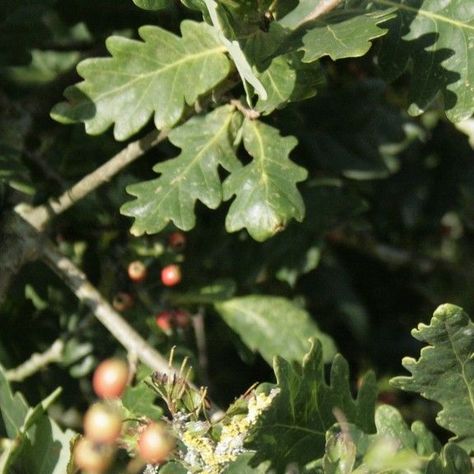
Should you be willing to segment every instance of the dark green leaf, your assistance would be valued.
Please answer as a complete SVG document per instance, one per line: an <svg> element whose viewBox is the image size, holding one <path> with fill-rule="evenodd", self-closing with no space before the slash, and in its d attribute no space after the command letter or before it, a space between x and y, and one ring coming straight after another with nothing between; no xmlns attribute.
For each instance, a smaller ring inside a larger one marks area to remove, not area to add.
<svg viewBox="0 0 474 474"><path fill-rule="evenodd" d="M326 432L326 439L325 454L323 460L324 472L327 474L349 474L353 472L353 468L355 464L357 452L367 443L367 436L362 432L352 425L345 424L343 431L339 425L335 425Z"/></svg>
<svg viewBox="0 0 474 474"><path fill-rule="evenodd" d="M290 97L296 82L296 71L290 65L287 59L283 56L279 56L274 58L269 66L264 72L260 74L259 78L263 86L268 93L265 100L260 97L255 107L255 109L262 113L270 113L279 106L286 103Z"/></svg>
<svg viewBox="0 0 474 474"><path fill-rule="evenodd" d="M5 183L14 188L25 191L29 191L28 182L28 171L21 161L21 156L19 152L0 143L0 183Z"/></svg>
<svg viewBox="0 0 474 474"><path fill-rule="evenodd" d="M241 122L240 115L230 106L224 106L203 117L195 117L171 132L169 138L171 142L183 150L177 158L156 165L154 170L162 174L159 178L129 186L126 192L138 198L122 206L121 213L136 218L131 232L136 235L160 232L171 220L179 229L190 230L195 224L194 206L197 199L213 210L218 207L222 200L222 187L218 172L219 163L229 172L241 167L240 162L236 159L234 140Z"/></svg>
<svg viewBox="0 0 474 474"><path fill-rule="evenodd" d="M361 383L357 400L352 398L349 382L348 364L340 355L336 356L331 367L330 384L325 381L322 348L317 341L304 360L302 366L290 363L277 357L275 368L280 393L269 408L264 412L249 444L256 453L251 465L257 465L266 460L271 461L271 467L278 473L283 473L288 465L293 464L303 466L310 462L323 456L326 432L335 422L334 409L337 408L347 421L355 424L368 433L374 431L375 379L371 373Z"/></svg>
<svg viewBox="0 0 474 474"><path fill-rule="evenodd" d="M124 140L142 128L154 113L154 122L158 129L175 125L182 116L186 104L192 105L199 96L208 92L228 75L229 63L224 53L225 49L220 43L216 33L210 25L184 20L181 25L182 38L160 28L152 26L141 27L139 33L144 42L115 36L107 39L107 47L113 57L88 59L78 64L78 72L86 80L65 90L65 95L70 102L57 104L51 112L53 118L64 123L84 121L88 134L100 134L115 122L114 134L117 139Z"/></svg>
<svg viewBox="0 0 474 474"><path fill-rule="evenodd" d="M204 0L181 0L181 3L190 9L200 11L206 19L210 22L210 18L209 20L208 15L206 4L205 6Z"/></svg>
<svg viewBox="0 0 474 474"><path fill-rule="evenodd" d="M169 296L170 300L173 305L192 304L212 304L221 301L230 299L236 293L236 285L235 280L220 280L208 285L202 287L195 291L191 291L184 293L175 292Z"/></svg>
<svg viewBox="0 0 474 474"><path fill-rule="evenodd" d="M418 454L423 456L427 456L439 450L440 446L433 434L432 435L420 421L413 423L411 431L397 409L389 405L382 405L377 408L375 415L375 422L377 429L377 434L373 437L387 437L392 439L396 445L396 452L400 449L409 449Z"/></svg>
<svg viewBox="0 0 474 474"><path fill-rule="evenodd" d="M334 255L326 254L319 265L314 286L314 291L321 295L318 302L323 312L328 312L351 332L354 338L365 344L370 334L370 319L366 304L361 298L357 290L357 285L351 277L350 268L343 265L343 261L339 259Z"/></svg>
<svg viewBox="0 0 474 474"><path fill-rule="evenodd" d="M22 158L25 146L26 137L30 129L32 120L30 114L14 103L0 97L0 108L3 112L0 116L0 184L5 183L12 187L26 192L31 191L30 184L30 179L28 170L24 164Z"/></svg>
<svg viewBox="0 0 474 474"><path fill-rule="evenodd" d="M325 81L324 77L320 68L319 63L309 65L301 62L300 54L292 53L275 57L267 68L258 76L266 90L268 95L266 101L260 97L254 109L265 114L271 113L276 108L280 108L284 106L288 103L306 99L315 95L318 89L324 85Z"/></svg>
<svg viewBox="0 0 474 474"><path fill-rule="evenodd" d="M309 338L318 338L322 344L325 363L333 359L336 350L332 338L321 332L316 324L311 319L308 313L285 298L260 295L235 298L216 304L216 308L226 322L242 339L251 350L259 352L270 365L276 355L288 360L297 361L302 359L309 349Z"/></svg>
<svg viewBox="0 0 474 474"><path fill-rule="evenodd" d="M444 99L444 107L449 119L456 122L469 118L474 110L474 3L460 0L393 0L376 0L374 3L383 7L398 7L398 17L387 25L390 32L383 40L379 60L380 66L390 81L401 75L408 67L412 68L412 75L409 113L417 115L428 109L438 95L442 95Z"/></svg>
<svg viewBox="0 0 474 474"><path fill-rule="evenodd" d="M457 443L469 452L474 451L474 360L471 356L474 352L474 325L467 314L460 308L453 305L446 304L439 307L435 312L429 325L420 324L412 333L413 337L428 345L422 351L418 360L407 357L403 359L402 364L412 375L408 377L396 377L391 381L395 386L404 390L417 392L426 398L436 401L442 405L442 410L438 413L437 422L443 427L451 431L457 435L451 440Z"/></svg>
<svg viewBox="0 0 474 474"><path fill-rule="evenodd" d="M315 9L316 6L319 6L312 0L299 0L296 6L284 16L279 19L279 23L285 27L291 29L295 29L304 23L309 16Z"/></svg>
<svg viewBox="0 0 474 474"><path fill-rule="evenodd" d="M326 437L326 450L324 458L324 472L336 474L378 472L407 472L420 473L424 472L429 458L434 458L440 447L439 443L421 422L414 423L410 430L396 408L386 405L377 407L375 418L377 433L372 435L366 434L353 424L343 423L335 425L328 430Z"/></svg>
<svg viewBox="0 0 474 474"><path fill-rule="evenodd" d="M160 468L158 472L161 474L187 474L188 470L180 464L176 462L169 462L160 467Z"/></svg>
<svg viewBox="0 0 474 474"><path fill-rule="evenodd" d="M412 121L404 114L388 105L384 98L385 86L380 80L364 80L350 86L331 89L322 93L309 113L303 117L303 121L295 124L295 133L297 128L301 131L298 136L305 153L310 153L321 167L349 178L365 180L386 177L398 169L398 156L418 139L424 140L425 134L423 129ZM319 117L316 122L313 117Z"/></svg>
<svg viewBox="0 0 474 474"><path fill-rule="evenodd" d="M326 55L330 56L334 60L345 58L363 56L370 49L372 40L385 34L387 30L377 26L394 16L388 11L379 11L372 13L365 13L361 11L341 11L337 10L313 22L302 39L304 54L303 61L312 62Z"/></svg>
<svg viewBox="0 0 474 474"><path fill-rule="evenodd" d="M259 121L246 120L243 129L244 146L253 159L251 163L231 173L224 183L224 199L228 200L236 196L229 209L226 219L226 228L230 233L246 228L251 236L258 241L263 241L285 228L287 224L293 217L300 222L304 216L304 203L295 184L306 178L307 174L305 170L288 159L289 152L296 146L296 139L292 137L281 137L278 130Z"/></svg>
<svg viewBox="0 0 474 474"><path fill-rule="evenodd" d="M73 472L68 469L71 458L71 443L73 439L77 434L70 430L63 432L55 422L50 418L44 415L37 422L28 433L28 438L31 444L26 451L22 451L22 463L27 462L28 468L28 474L63 474Z"/></svg>
<svg viewBox="0 0 474 474"><path fill-rule="evenodd" d="M37 47L43 42L51 37L51 31L47 21L47 13L50 12L48 7L56 0L3 0L0 3L0 66L22 64L30 59L30 48Z"/></svg>
<svg viewBox="0 0 474 474"><path fill-rule="evenodd" d="M302 185L302 194L307 210L305 219L301 224L293 223L283 232L261 245L251 247L247 252L256 249L250 256L259 263L259 256L264 255L265 271L271 274L275 273L276 278L294 287L298 277L315 269L319 264L324 235L333 228L349 220L365 210L367 206L358 195L347 190L339 180L321 179ZM348 296L348 291L341 291L333 286L329 291L330 294L337 294L340 298L341 307L348 299L352 309L357 310L357 298L354 294L349 298L344 298ZM348 276L344 277L344 271L339 268L334 272L333 280L343 280L335 284L342 286L351 286L347 284ZM350 324L355 321L347 314L345 320ZM355 332L360 334L361 326Z"/></svg>

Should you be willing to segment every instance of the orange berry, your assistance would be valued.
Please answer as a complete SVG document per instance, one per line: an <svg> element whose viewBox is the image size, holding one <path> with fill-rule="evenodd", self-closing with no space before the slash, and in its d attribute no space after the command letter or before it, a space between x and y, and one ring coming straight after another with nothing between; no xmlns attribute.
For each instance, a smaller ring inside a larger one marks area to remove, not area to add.
<svg viewBox="0 0 474 474"><path fill-rule="evenodd" d="M105 360L99 364L94 373L92 382L93 388L98 397L103 398L117 398L121 396L127 386L128 378L128 365L123 360L113 358Z"/></svg>

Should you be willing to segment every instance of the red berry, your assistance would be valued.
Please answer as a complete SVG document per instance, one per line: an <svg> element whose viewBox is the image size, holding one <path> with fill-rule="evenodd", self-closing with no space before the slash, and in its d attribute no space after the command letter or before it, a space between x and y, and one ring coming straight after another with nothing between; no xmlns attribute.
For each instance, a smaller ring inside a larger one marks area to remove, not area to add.
<svg viewBox="0 0 474 474"><path fill-rule="evenodd" d="M108 359L99 364L94 373L92 382L94 390L98 397L103 398L117 398L121 396L125 389L128 381L128 367L126 363L119 359Z"/></svg>
<svg viewBox="0 0 474 474"><path fill-rule="evenodd" d="M175 250L179 251L183 249L186 245L186 235L182 232L178 231L174 231L176 232L172 232L168 237L168 240L169 246Z"/></svg>
<svg viewBox="0 0 474 474"><path fill-rule="evenodd" d="M179 266L175 264L171 264L164 267L161 272L161 277L162 283L166 286L172 286L176 285L180 282L182 277L181 270Z"/></svg>
<svg viewBox="0 0 474 474"><path fill-rule="evenodd" d="M122 419L117 409L109 405L102 403L96 403L89 408L85 415L83 424L84 426L84 432L87 438L96 443L113 444L120 435L122 427Z"/></svg>
<svg viewBox="0 0 474 474"><path fill-rule="evenodd" d="M87 438L81 438L76 444L74 448L74 459L76 466L86 472L93 474L100 474L106 471L112 462L114 450L110 446L98 445L89 439Z"/></svg>
<svg viewBox="0 0 474 474"><path fill-rule="evenodd" d="M121 312L125 311L129 309L133 306L133 298L129 293L123 292L119 292L114 296L112 304L115 310Z"/></svg>
<svg viewBox="0 0 474 474"><path fill-rule="evenodd" d="M143 431L140 435L138 442L138 450L141 457L145 462L155 464L165 461L173 450L175 446L175 442L164 423L150 423Z"/></svg>
<svg viewBox="0 0 474 474"><path fill-rule="evenodd" d="M168 333L171 331L171 322L172 314L168 311L164 311L155 316L155 321L157 325L163 332Z"/></svg>
<svg viewBox="0 0 474 474"><path fill-rule="evenodd" d="M137 260L132 262L131 262L128 267L128 275L131 280L135 282L139 282L143 281L146 277L147 275L147 271L146 267L143 262Z"/></svg>

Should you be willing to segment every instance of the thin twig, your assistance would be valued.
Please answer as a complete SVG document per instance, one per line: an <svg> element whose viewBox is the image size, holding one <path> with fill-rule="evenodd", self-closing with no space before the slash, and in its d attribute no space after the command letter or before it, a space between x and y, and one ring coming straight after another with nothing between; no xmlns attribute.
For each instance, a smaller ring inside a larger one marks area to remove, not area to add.
<svg viewBox="0 0 474 474"><path fill-rule="evenodd" d="M64 348L64 343L62 339L56 339L53 343L47 350L42 353L35 353L26 361L17 367L6 372L6 379L12 382L20 382L26 379L51 363L57 362L61 360Z"/></svg>
<svg viewBox="0 0 474 474"><path fill-rule="evenodd" d="M87 195L109 180L129 164L166 138L169 132L163 129L159 135L156 130L136 141L131 143L107 162L85 177L56 199L52 198L45 204L34 208L23 205L23 209L17 208L0 222L0 248L9 250L0 252L0 304L4 301L11 282L23 265L37 257L37 251L39 235L35 234L32 239L25 238L25 234L31 236L31 229L21 232L27 221L34 228L41 231L52 217L63 212ZM224 82L203 101L202 106L211 102L216 102L240 82L240 78L236 75ZM180 124L196 113L191 107L183 117ZM14 228L20 226L20 231Z"/></svg>
<svg viewBox="0 0 474 474"><path fill-rule="evenodd" d="M42 258L60 277L82 302L88 306L97 318L129 352L136 353L138 358L144 363L154 370L165 373L173 372L168 365L168 361L159 353L155 350L121 317L88 280L85 274L70 260L66 257L49 241L45 241L42 250Z"/></svg>
<svg viewBox="0 0 474 474"><path fill-rule="evenodd" d="M131 143L104 164L83 178L57 198L51 198L44 204L30 210L28 217L24 216L36 229L42 230L52 217L61 213L68 209L78 201L83 198L103 184L107 182L115 175L132 162L166 139L170 131L169 129L164 129L160 132L154 130L142 138ZM201 110L211 102L216 101L218 97L222 97L238 83L238 80L230 79L219 86L218 91L214 91L203 99L198 109ZM190 108L183 116L179 123L183 123L198 112L192 108Z"/></svg>
<svg viewBox="0 0 474 474"><path fill-rule="evenodd" d="M49 241L44 241L42 249L42 258L45 262L65 283L74 293L81 302L88 306L96 317L121 344L127 349L128 353L136 354L139 360L152 369L161 373L169 375L178 375L179 371L170 366L168 360L146 342L113 308L89 281L86 276L71 260L66 257ZM223 413L217 405L212 404L210 413Z"/></svg>
<svg viewBox="0 0 474 474"><path fill-rule="evenodd" d="M235 99L231 99L233 100L230 100L230 104L232 105L238 110L247 118L250 120L254 120L260 117L260 113L256 110L245 107L240 100Z"/></svg>
<svg viewBox="0 0 474 474"><path fill-rule="evenodd" d="M170 131L164 130L159 133L155 130L144 137L131 143L105 163L64 192L59 198L50 198L47 203L33 208L25 204L17 206L14 211L0 221L0 245L5 251L0 252L0 304L4 301L9 286L13 278L26 262L33 261L37 256L37 251L39 234L31 233L31 229L25 228L25 220L35 229L41 231L52 217L63 212L103 184L108 181L125 167L165 139Z"/></svg>
<svg viewBox="0 0 474 474"><path fill-rule="evenodd" d="M33 226L39 230L43 229L47 222L54 216L63 212L103 184L108 181L116 174L132 162L144 154L153 147L165 140L170 130L165 129L159 133L155 130L151 132L144 137L131 143L105 163L83 178L57 198L50 198L48 202L35 208L28 212L28 220Z"/></svg>

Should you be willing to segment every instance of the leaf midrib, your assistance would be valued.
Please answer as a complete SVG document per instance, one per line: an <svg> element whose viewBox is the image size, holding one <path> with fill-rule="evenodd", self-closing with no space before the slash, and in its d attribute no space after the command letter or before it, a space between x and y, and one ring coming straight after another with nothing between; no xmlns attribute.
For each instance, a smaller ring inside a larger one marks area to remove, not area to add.
<svg viewBox="0 0 474 474"><path fill-rule="evenodd" d="M259 150L258 156L254 157L254 158L258 164L258 166L261 175L260 180L263 186L264 186L265 202L272 207L268 198L268 176L264 164L266 157L262 136L259 131L258 126L256 121L250 121L251 126L256 138Z"/></svg>
<svg viewBox="0 0 474 474"><path fill-rule="evenodd" d="M102 100L110 95L113 95L131 86L135 83L148 78L151 76L159 77L163 73L171 69L179 67L187 62L196 60L202 57L210 56L225 52L226 48L223 45L209 50L202 51L199 53L188 55L180 59L161 68L157 69L145 74L138 75L132 80L114 89L112 89L94 98L95 102Z"/></svg>
<svg viewBox="0 0 474 474"><path fill-rule="evenodd" d="M171 180L168 190L162 198L158 203L157 206L160 206L162 202L164 202L170 193L175 190L174 184L178 182L178 187L184 175L186 175L190 168L194 167L197 162L202 159L204 153L215 143L219 140L222 134L228 127L230 123L234 113L234 111L231 111L221 127L220 128L215 135L213 135L209 141L202 147L196 155L187 165L181 173L176 177Z"/></svg>

